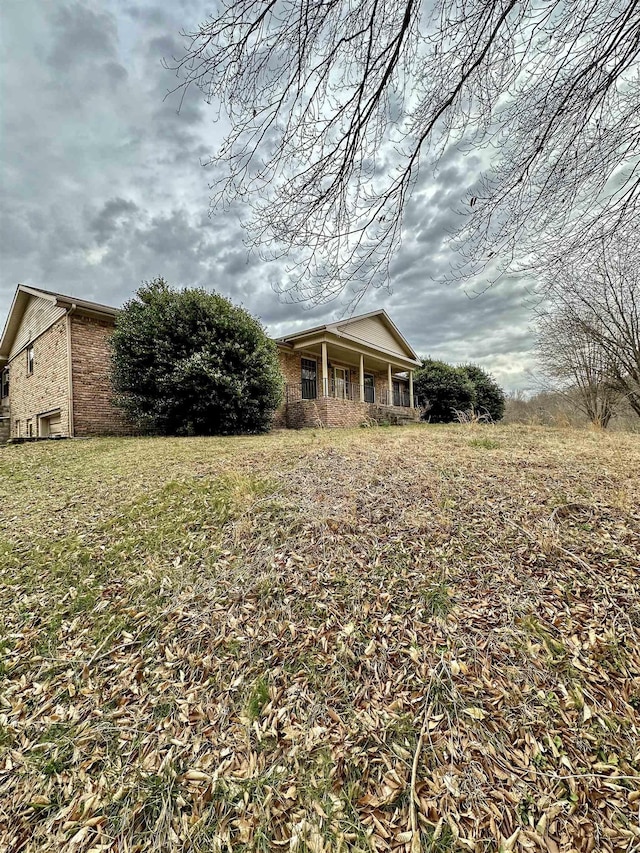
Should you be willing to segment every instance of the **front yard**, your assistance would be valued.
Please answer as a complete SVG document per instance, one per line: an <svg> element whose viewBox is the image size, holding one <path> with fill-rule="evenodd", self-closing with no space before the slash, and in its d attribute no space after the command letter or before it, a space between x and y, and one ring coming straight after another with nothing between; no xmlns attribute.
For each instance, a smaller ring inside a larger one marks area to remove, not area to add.
<svg viewBox="0 0 640 853"><path fill-rule="evenodd" d="M43 851L348 851L631 851L640 849L640 443L637 436L536 428L420 425L414 427L284 433L250 439L113 439L44 443L0 448L0 674L0 851Z"/></svg>

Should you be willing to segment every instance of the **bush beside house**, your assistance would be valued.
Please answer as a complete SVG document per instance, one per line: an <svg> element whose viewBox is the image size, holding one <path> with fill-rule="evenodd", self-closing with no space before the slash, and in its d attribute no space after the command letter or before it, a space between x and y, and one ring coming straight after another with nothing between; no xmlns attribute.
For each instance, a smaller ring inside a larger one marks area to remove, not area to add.
<svg viewBox="0 0 640 853"><path fill-rule="evenodd" d="M204 435L263 432L269 429L275 411L282 399L282 381L276 346L267 336L261 324L246 311L220 295L200 289L173 290L161 277L142 286L118 315L111 342L112 356L111 376L117 405L142 430L167 435Z"/></svg>
<svg viewBox="0 0 640 853"><path fill-rule="evenodd" d="M488 414L492 420L500 420L504 414L505 395L492 377L479 366L470 364L460 367L455 367L442 361L427 358L422 360L422 365L414 375L414 391L425 404L424 419L437 423L448 423L455 420L458 412L468 412L473 410L481 414Z"/></svg>
<svg viewBox="0 0 640 853"><path fill-rule="evenodd" d="M414 376L414 391L425 406L425 418L435 423L447 423L454 420L456 410L468 410L472 407L474 398L474 388L469 379L458 369L442 361L430 359L422 359L422 365L416 372Z"/></svg>
<svg viewBox="0 0 640 853"><path fill-rule="evenodd" d="M501 420L504 414L506 401L506 395L491 375L477 365L467 364L459 368L462 373L467 376L474 388L474 398L473 405L475 410L482 415L486 413L493 421Z"/></svg>

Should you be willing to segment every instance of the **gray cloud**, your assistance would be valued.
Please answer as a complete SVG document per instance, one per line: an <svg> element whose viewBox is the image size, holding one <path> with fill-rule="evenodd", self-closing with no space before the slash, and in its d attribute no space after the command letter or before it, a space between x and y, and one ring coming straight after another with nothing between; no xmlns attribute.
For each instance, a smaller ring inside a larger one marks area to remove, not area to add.
<svg viewBox="0 0 640 853"><path fill-rule="evenodd" d="M52 44L47 56L47 62L56 73L71 71L86 62L93 65L97 59L114 57L116 50L117 30L114 18L106 13L100 13L80 2L59 5L50 17L51 24Z"/></svg>
<svg viewBox="0 0 640 853"><path fill-rule="evenodd" d="M124 219L130 220L132 218L126 215L138 213L139 207L132 201L120 198L115 198L106 201L99 213L90 221L89 228L95 235L96 242L100 245L108 241L116 231Z"/></svg>
<svg viewBox="0 0 640 853"><path fill-rule="evenodd" d="M199 285L220 291L259 316L274 335L338 318L348 302L312 306L280 302L270 284L283 276L284 265L266 262L244 245L240 209L208 215L210 171L200 165L220 146L226 122L192 87L180 103L180 93L168 94L178 81L161 63L181 53L184 40L180 34L206 18L209 9L203 0L185 0L171 4L153 0L132 4L126 0L61 0L44 6L36 0L7 0L3 3L2 80L2 180L0 205L0 313L4 316L19 281L117 305L127 300L142 281L161 275L175 285ZM517 280L498 284L479 297L470 299L461 287L441 283L454 257L450 236L460 220L455 212L477 180L482 160L452 149L446 152L435 175L423 169L404 221L404 244L392 264L392 289L371 290L359 304L359 312L384 306L418 352L456 362L476 360L511 387L526 386L532 347L523 300L528 283ZM384 171L389 165L382 156L376 168Z"/></svg>

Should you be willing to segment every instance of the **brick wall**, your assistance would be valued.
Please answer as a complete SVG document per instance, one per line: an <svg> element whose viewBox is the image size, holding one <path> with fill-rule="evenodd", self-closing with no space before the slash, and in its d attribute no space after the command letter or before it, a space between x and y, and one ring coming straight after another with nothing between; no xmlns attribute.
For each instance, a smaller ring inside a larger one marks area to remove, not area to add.
<svg viewBox="0 0 640 853"><path fill-rule="evenodd" d="M301 400L290 403L286 406L284 426L291 429L298 429L308 427L320 427L325 425L322 419L322 414L321 410L322 400Z"/></svg>
<svg viewBox="0 0 640 853"><path fill-rule="evenodd" d="M369 404L333 398L320 398L316 400L303 400L291 403L287 406L286 427L296 429L310 427L338 427L347 428L359 426L369 418L369 413L372 408Z"/></svg>
<svg viewBox="0 0 640 853"><path fill-rule="evenodd" d="M359 426L368 419L368 413L371 407L370 404L334 398L326 398L320 401L323 409L323 421L327 427L338 427L347 428Z"/></svg>
<svg viewBox="0 0 640 853"><path fill-rule="evenodd" d="M27 375L27 356L25 348L9 362L10 377L11 437L17 437L16 421L20 421L20 436L26 436L26 422L32 420L34 436L38 434L38 415L59 408L61 412L61 435L69 435L68 361L67 354L67 320L65 315L32 342L34 350L34 369L32 375Z"/></svg>
<svg viewBox="0 0 640 853"><path fill-rule="evenodd" d="M113 323L84 316L74 313L70 318L71 324L71 342L73 381L73 411L74 432L75 436L118 435L132 434L133 428L127 424L123 416L112 404L113 392L109 378L110 358L110 350L108 342L113 330Z"/></svg>
<svg viewBox="0 0 640 853"><path fill-rule="evenodd" d="M387 400L388 394L388 376L387 372L375 373L375 402L380 403Z"/></svg>
<svg viewBox="0 0 640 853"><path fill-rule="evenodd" d="M393 406L371 405L369 415L370 419L379 423L383 423L397 425L420 421L420 411L414 408Z"/></svg>
<svg viewBox="0 0 640 853"><path fill-rule="evenodd" d="M279 347L278 353L280 364L280 368L284 378L285 384L299 384L301 381L301 353L289 352Z"/></svg>
<svg viewBox="0 0 640 853"><path fill-rule="evenodd" d="M286 428L288 425L287 420L286 385L298 385L301 381L301 357L299 353L288 352L282 348L278 346L278 355L282 374L284 378L285 386L285 390L282 404L275 412L272 424L272 428Z"/></svg>

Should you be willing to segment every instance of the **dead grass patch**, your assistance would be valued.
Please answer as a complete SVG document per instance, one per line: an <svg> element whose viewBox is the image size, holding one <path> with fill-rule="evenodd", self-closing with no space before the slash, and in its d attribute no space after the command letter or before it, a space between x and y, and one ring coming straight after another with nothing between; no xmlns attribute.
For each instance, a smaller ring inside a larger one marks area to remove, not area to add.
<svg viewBox="0 0 640 853"><path fill-rule="evenodd" d="M0 846L17 851L272 851L508 851L632 851L638 846L640 661L640 448L634 435L476 425L287 433L256 438L107 440L30 445L0 449L2 532L0 543L0 799Z"/></svg>

